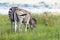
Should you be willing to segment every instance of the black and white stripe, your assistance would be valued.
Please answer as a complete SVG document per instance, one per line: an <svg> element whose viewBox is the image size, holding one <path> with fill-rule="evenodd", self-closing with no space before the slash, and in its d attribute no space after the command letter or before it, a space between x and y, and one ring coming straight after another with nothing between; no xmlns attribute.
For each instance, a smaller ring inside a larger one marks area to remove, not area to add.
<svg viewBox="0 0 60 40"><path fill-rule="evenodd" d="M9 14L9 18L11 23L11 30L13 26L13 21L15 25L15 27L14 28L16 33L16 26L19 21L20 21L19 16L24 16L28 15L23 13L28 13L28 12L22 9L20 9L17 7L12 7L10 8L8 14L9 12L8 16ZM30 20L29 23L31 28L35 27L36 21L36 19L31 17L32 16L30 16ZM21 14L22 12L22 15L16 15L18 14L14 11L18 10L18 8ZM32 15L30 13L29 13L29 15ZM23 22L24 24L24 19Z"/></svg>

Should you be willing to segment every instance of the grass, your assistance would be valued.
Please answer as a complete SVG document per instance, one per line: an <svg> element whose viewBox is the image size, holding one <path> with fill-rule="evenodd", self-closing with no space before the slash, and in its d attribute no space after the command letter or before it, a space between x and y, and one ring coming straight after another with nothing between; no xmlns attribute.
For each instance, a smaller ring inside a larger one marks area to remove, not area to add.
<svg viewBox="0 0 60 40"><path fill-rule="evenodd" d="M32 29L34 30L29 29L26 33L23 29L23 31L19 33L20 32L14 33L15 32L10 32L10 24L9 19L7 15L0 15L0 40L60 40L60 16L58 14L58 16L51 14L46 13L42 14L38 14L40 15L36 14L31 15L37 19L37 23L36 28ZM24 28L24 27L23 26L23 28Z"/></svg>

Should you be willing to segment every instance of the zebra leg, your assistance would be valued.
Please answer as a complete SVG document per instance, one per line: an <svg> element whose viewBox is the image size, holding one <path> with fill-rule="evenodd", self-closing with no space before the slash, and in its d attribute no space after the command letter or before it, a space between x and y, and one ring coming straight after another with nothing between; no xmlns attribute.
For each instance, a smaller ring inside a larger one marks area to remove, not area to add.
<svg viewBox="0 0 60 40"><path fill-rule="evenodd" d="M14 26L15 32L16 34L17 24L17 17L15 12L14 15L14 23L15 21Z"/></svg>
<svg viewBox="0 0 60 40"><path fill-rule="evenodd" d="M28 25L28 23L26 23L25 26L25 31L27 31Z"/></svg>
<svg viewBox="0 0 60 40"><path fill-rule="evenodd" d="M17 23L16 19L14 24L15 34L16 32L17 27Z"/></svg>
<svg viewBox="0 0 60 40"><path fill-rule="evenodd" d="M25 31L27 31L28 26L30 18L29 18L25 24Z"/></svg>
<svg viewBox="0 0 60 40"><path fill-rule="evenodd" d="M21 29L22 27L22 23L23 19L21 18L20 17L19 24L19 32L23 30Z"/></svg>
<svg viewBox="0 0 60 40"><path fill-rule="evenodd" d="M11 27L11 32L13 29L13 23L14 22L10 21Z"/></svg>

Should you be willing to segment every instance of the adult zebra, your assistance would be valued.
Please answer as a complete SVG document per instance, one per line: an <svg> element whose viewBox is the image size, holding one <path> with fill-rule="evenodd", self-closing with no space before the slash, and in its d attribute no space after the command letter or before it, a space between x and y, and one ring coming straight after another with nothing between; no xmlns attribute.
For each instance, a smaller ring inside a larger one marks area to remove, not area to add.
<svg viewBox="0 0 60 40"><path fill-rule="evenodd" d="M21 9L17 7L11 7L9 10L9 15L8 13L11 24L11 29L12 31L13 23L14 21L14 29L16 33L17 25L18 23L19 25L19 31L23 30L21 29L22 25L22 23L25 23L25 31L27 31L28 25L29 24L30 24L30 28L33 29L35 27L36 23L36 19L31 16L31 13L23 9Z"/></svg>

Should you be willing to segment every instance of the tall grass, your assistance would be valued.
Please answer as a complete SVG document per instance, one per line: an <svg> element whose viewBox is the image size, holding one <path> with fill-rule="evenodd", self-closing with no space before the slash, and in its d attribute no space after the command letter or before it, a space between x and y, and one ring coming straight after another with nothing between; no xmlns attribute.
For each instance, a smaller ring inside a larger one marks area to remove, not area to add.
<svg viewBox="0 0 60 40"><path fill-rule="evenodd" d="M55 15L54 15L50 13L44 12L46 13L40 14L32 14L32 17L36 18L37 21L36 28L32 29L34 30L28 29L28 31L26 33L23 29L23 31L19 33L20 32L14 33L15 32L10 32L11 28L10 30L10 24L9 17L6 15L0 15L0 40L60 40L60 16L58 15L59 16ZM23 26L23 28L24 28L24 27Z"/></svg>

